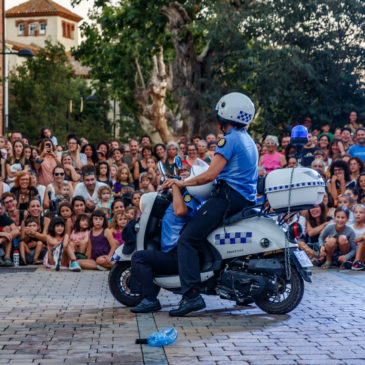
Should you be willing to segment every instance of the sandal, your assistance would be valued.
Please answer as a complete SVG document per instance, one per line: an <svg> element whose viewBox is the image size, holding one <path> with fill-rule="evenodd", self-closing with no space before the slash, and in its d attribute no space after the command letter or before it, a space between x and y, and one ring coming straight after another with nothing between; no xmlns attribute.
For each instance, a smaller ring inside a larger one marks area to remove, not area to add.
<svg viewBox="0 0 365 365"><path fill-rule="evenodd" d="M351 269L352 265L352 262L348 261L345 261L347 262L341 264L339 269L342 270L346 270Z"/></svg>
<svg viewBox="0 0 365 365"><path fill-rule="evenodd" d="M6 267L10 267L14 266L14 264L10 258L4 258L3 263L4 261L4 265L2 265Z"/></svg>
<svg viewBox="0 0 365 365"><path fill-rule="evenodd" d="M36 260L36 262L35 260L33 264L36 265L42 265L43 264L43 260Z"/></svg>
<svg viewBox="0 0 365 365"><path fill-rule="evenodd" d="M326 269L325 270L330 268L331 266L331 262L327 261L321 266L322 269Z"/></svg>
<svg viewBox="0 0 365 365"><path fill-rule="evenodd" d="M321 257L318 255L317 255L312 259L311 260L313 265L318 267L322 267L321 266L324 262L325 261L325 257Z"/></svg>

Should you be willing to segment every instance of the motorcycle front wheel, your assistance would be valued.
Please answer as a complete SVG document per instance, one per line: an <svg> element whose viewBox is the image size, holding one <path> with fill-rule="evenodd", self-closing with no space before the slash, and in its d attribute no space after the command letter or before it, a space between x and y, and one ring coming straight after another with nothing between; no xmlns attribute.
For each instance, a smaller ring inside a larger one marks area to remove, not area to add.
<svg viewBox="0 0 365 365"><path fill-rule="evenodd" d="M133 307L139 304L142 300L142 296L138 294L133 294L131 293L129 285L131 273L130 268L130 262L116 262L113 266L109 274L108 278L109 288L114 298L119 302L124 305L129 307Z"/></svg>
<svg viewBox="0 0 365 365"><path fill-rule="evenodd" d="M270 314L284 314L288 313L297 307L301 301L303 296L304 290L304 283L303 279L298 272L295 267L291 267L291 276L288 281L285 276L273 278L273 282L275 282L275 287L274 292L264 295L259 296L254 298L255 304L264 311Z"/></svg>

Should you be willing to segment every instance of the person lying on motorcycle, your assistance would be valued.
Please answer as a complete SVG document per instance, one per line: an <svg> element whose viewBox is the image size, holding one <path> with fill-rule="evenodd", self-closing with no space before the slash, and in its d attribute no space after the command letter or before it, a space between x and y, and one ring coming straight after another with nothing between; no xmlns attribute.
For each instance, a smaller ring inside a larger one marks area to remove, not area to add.
<svg viewBox="0 0 365 365"><path fill-rule="evenodd" d="M190 195L185 189L181 190L175 183L172 187L173 200L167 209L162 220L161 241L161 251L149 250L138 251L133 254L131 262L131 291L142 295L143 299L138 306L131 308L131 312L136 313L146 313L160 310L161 306L156 294L153 281L154 276L159 275L178 274L177 247L177 243L182 229L195 213L200 205L200 201ZM190 176L190 167L184 163L178 172L179 176L184 180Z"/></svg>

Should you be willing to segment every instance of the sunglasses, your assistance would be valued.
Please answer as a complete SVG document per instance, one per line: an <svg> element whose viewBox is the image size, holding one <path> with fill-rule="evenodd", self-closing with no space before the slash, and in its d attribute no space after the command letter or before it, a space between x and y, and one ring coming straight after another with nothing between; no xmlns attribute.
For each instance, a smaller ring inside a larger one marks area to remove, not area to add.
<svg viewBox="0 0 365 365"><path fill-rule="evenodd" d="M7 201L4 201L5 206L6 205L11 203L15 200L13 199L11 199Z"/></svg>
<svg viewBox="0 0 365 365"><path fill-rule="evenodd" d="M63 172L61 173L54 173L54 176L63 176L66 174Z"/></svg>

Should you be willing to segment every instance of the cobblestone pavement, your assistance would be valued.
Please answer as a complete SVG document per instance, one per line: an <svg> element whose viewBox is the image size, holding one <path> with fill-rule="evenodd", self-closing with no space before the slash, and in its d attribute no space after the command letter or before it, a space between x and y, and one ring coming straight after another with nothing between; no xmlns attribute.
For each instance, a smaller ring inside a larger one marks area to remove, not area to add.
<svg viewBox="0 0 365 365"><path fill-rule="evenodd" d="M237 307L234 303L206 296L207 310L184 318L170 318L167 311L177 304L179 298L164 291L160 297L164 310L153 315L141 315L137 318L113 299L108 289L106 272L85 272L79 273L47 271L42 267L34 272L0 270L0 363L35 364L51 364L70 363L74 364L101 363L170 365L185 364L215 365L274 364L365 364L365 272L339 272L335 270L313 272L313 284L306 284L306 291L301 305L288 315L275 316L264 313L255 306ZM179 334L178 341L162 350L134 344L135 339L154 329L157 324L158 329L165 327L175 327Z"/></svg>

